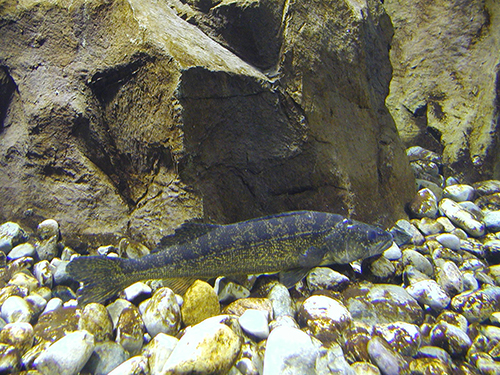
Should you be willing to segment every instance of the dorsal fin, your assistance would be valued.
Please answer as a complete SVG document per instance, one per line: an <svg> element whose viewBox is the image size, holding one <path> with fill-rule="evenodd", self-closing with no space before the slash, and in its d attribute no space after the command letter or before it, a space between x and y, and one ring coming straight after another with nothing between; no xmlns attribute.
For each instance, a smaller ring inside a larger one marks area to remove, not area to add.
<svg viewBox="0 0 500 375"><path fill-rule="evenodd" d="M209 232L220 226L216 224L210 224L202 223L194 221L190 221L183 224L175 230L174 234L163 237L160 241L158 247L154 250L155 252L160 251L175 245L179 245L188 242Z"/></svg>

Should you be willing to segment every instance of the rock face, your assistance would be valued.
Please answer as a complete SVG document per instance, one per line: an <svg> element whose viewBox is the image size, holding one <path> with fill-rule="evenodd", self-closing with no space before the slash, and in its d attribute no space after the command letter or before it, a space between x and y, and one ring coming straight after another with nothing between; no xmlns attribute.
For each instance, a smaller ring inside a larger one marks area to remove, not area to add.
<svg viewBox="0 0 500 375"><path fill-rule="evenodd" d="M497 1L485 0L462 0L451 2L444 0L430 2L426 0L386 0L384 5L393 22L395 33L391 48L391 60L394 70L387 104L403 140L408 145L420 145L443 153L444 161L467 180L498 176L500 172L500 154L497 146L498 98L499 94L498 73L500 42L497 37L500 30L500 5Z"/></svg>
<svg viewBox="0 0 500 375"><path fill-rule="evenodd" d="M1 3L0 8L0 220L16 220L31 226L48 217L58 220L65 238L98 239L127 235L153 246L161 237L192 217L223 223L280 211L307 209L330 211L385 224L403 215L401 208L413 195L413 179L394 123L384 103L391 76L388 48L393 31L388 17L377 0L298 3L279 1L223 1L153 2L142 0L80 0L67 4L45 0Z"/></svg>

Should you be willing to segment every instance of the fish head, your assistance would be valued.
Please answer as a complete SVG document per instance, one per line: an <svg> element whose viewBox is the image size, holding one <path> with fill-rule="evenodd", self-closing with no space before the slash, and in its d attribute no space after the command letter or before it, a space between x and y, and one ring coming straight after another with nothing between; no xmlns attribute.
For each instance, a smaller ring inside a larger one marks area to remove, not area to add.
<svg viewBox="0 0 500 375"><path fill-rule="evenodd" d="M338 223L326 237L325 242L326 249L324 258L322 264L346 264L356 260L359 260L380 254L390 247L393 241L393 236L388 232L376 226L349 219L344 219Z"/></svg>

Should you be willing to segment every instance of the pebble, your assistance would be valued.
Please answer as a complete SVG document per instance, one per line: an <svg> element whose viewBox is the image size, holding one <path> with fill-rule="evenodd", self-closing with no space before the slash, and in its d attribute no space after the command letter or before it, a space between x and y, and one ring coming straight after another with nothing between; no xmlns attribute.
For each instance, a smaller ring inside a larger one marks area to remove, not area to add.
<svg viewBox="0 0 500 375"><path fill-rule="evenodd" d="M370 363L366 362L356 362L351 365L351 366L353 370L354 370L356 375L381 375L381 373L379 369L374 365Z"/></svg>
<svg viewBox="0 0 500 375"><path fill-rule="evenodd" d="M241 349L242 342L240 338L231 328L224 324L218 323L212 319L208 319L187 329L171 353L164 365L161 374L223 374L227 373L235 361Z"/></svg>
<svg viewBox="0 0 500 375"><path fill-rule="evenodd" d="M11 296L4 301L1 307L0 312L1 317L8 323L19 322L30 322L32 318L32 313L29 304L22 298L18 296Z"/></svg>
<svg viewBox="0 0 500 375"><path fill-rule="evenodd" d="M156 290L143 313L142 316L147 332L153 337L160 333L171 335L176 335L180 329L181 323L181 309L177 303L174 292L170 289L165 287Z"/></svg>
<svg viewBox="0 0 500 375"><path fill-rule="evenodd" d="M467 333L458 327L441 320L431 329L430 335L431 345L445 349L452 357L457 358L464 356L472 343Z"/></svg>
<svg viewBox="0 0 500 375"><path fill-rule="evenodd" d="M251 337L256 339L256 341L260 341L266 339L269 335L268 313L262 310L248 309L240 316L238 320L241 327L244 332Z"/></svg>
<svg viewBox="0 0 500 375"><path fill-rule="evenodd" d="M306 279L306 283L310 290L319 290L323 289L339 291L344 289L350 282L349 278L342 274L327 267L315 267L308 272Z"/></svg>
<svg viewBox="0 0 500 375"><path fill-rule="evenodd" d="M411 212L415 217L420 218L427 217L431 218L435 218L437 214L438 210L438 202L436 197L432 191L427 188L423 188L417 192L416 196L409 205L409 208Z"/></svg>
<svg viewBox="0 0 500 375"><path fill-rule="evenodd" d="M407 364L403 357L396 352L389 346L387 342L378 336L374 336L367 344L367 348L371 361L376 364L381 371L383 375L397 375L402 374L407 367Z"/></svg>
<svg viewBox="0 0 500 375"><path fill-rule="evenodd" d="M152 374L160 374L165 364L171 353L179 341L177 338L163 333L158 333L148 344L145 349L143 353L148 359L149 366Z"/></svg>
<svg viewBox="0 0 500 375"><path fill-rule="evenodd" d="M432 235L440 233L444 230L443 225L435 219L429 218L426 217L419 220L415 219L412 220L412 222L421 233L426 236Z"/></svg>
<svg viewBox="0 0 500 375"><path fill-rule="evenodd" d="M379 256L377 257L373 257L367 258L363 260L361 265L362 273L365 274L367 279L371 281L378 282L387 282L391 281L394 277L396 273L396 269L394 265L384 256Z"/></svg>
<svg viewBox="0 0 500 375"><path fill-rule="evenodd" d="M484 222L487 229L491 232L496 232L500 231L500 211L490 211L485 214L484 218Z"/></svg>
<svg viewBox="0 0 500 375"><path fill-rule="evenodd" d="M475 190L472 186L464 184L455 184L448 186L443 189L443 198L449 198L457 202L468 201L472 201L475 194Z"/></svg>
<svg viewBox="0 0 500 375"><path fill-rule="evenodd" d="M456 228L453 224L448 218L444 216L441 216L437 218L436 221L442 225L444 233L445 232L449 232L447 233L454 231Z"/></svg>
<svg viewBox="0 0 500 375"><path fill-rule="evenodd" d="M456 295L451 301L451 306L453 310L465 316L470 323L477 322L481 322L487 319L495 310L494 303L496 301L483 290L476 290L474 291L469 291Z"/></svg>
<svg viewBox="0 0 500 375"><path fill-rule="evenodd" d="M356 375L355 371L351 367L345 358L342 348L339 344L334 343L326 347L320 347L318 355L316 362L316 373L319 375L339 374L352 375Z"/></svg>
<svg viewBox="0 0 500 375"><path fill-rule="evenodd" d="M0 332L0 342L6 344L10 345L14 347L18 350L19 354L22 355L26 352L32 347L34 340L34 332L33 328L30 323L20 322L10 323L5 325Z"/></svg>
<svg viewBox="0 0 500 375"><path fill-rule="evenodd" d="M374 327L374 334L381 337L398 353L405 356L414 356L420 347L421 343L421 335L419 327L416 325L403 322L397 322L393 323L376 325Z"/></svg>
<svg viewBox="0 0 500 375"><path fill-rule="evenodd" d="M15 285L21 288L25 288L26 289L28 293L30 293L36 289L37 289L39 285L37 279L31 275L32 274L22 272L18 272L11 277L8 284L13 285Z"/></svg>
<svg viewBox="0 0 500 375"><path fill-rule="evenodd" d="M483 223L476 220L473 215L466 210L461 207L455 202L448 198L443 198L439 204L439 208L442 213L446 216L456 225L461 228L465 231L470 235L474 237L478 237L485 234L485 227Z"/></svg>
<svg viewBox="0 0 500 375"><path fill-rule="evenodd" d="M271 290L267 296L267 298L271 301L273 310L273 315L276 319L279 317L288 315L289 316L294 316L295 312L289 291L284 285L277 283Z"/></svg>
<svg viewBox="0 0 500 375"><path fill-rule="evenodd" d="M119 318L116 329L116 342L119 344L132 355L136 354L141 350L143 343L143 336L145 332L144 324L140 314L138 308L132 305L124 308L122 311Z"/></svg>
<svg viewBox="0 0 500 375"><path fill-rule="evenodd" d="M56 234L54 236L44 239L37 241L35 245L35 249L39 259L44 260L48 260L50 261L58 255L60 251L59 243L58 242L59 238Z"/></svg>
<svg viewBox="0 0 500 375"><path fill-rule="evenodd" d="M384 251L383 256L387 259L392 261L395 260L399 260L402 256L402 252L400 248L396 243L397 242L393 242L393 243L388 249Z"/></svg>
<svg viewBox="0 0 500 375"><path fill-rule="evenodd" d="M33 268L33 273L38 282L40 286L46 286L50 288L52 287L53 283L53 278L52 271L50 265L50 264L47 260L43 260L41 261L36 263Z"/></svg>
<svg viewBox="0 0 500 375"><path fill-rule="evenodd" d="M120 298L118 298L112 303L106 306L106 310L107 309L112 321L114 329L115 327L116 329L118 322L119 318L122 312L125 308L133 306L132 303L124 299Z"/></svg>
<svg viewBox="0 0 500 375"><path fill-rule="evenodd" d="M185 325L194 325L209 317L217 315L220 313L220 307L218 297L214 289L207 283L197 279L189 288L184 295L184 302L181 308L182 319Z"/></svg>
<svg viewBox="0 0 500 375"><path fill-rule="evenodd" d="M21 243L28 241L28 236L21 227L17 223L11 222L6 222L0 226L0 251L2 251L7 255L12 249L14 247Z"/></svg>
<svg viewBox="0 0 500 375"><path fill-rule="evenodd" d="M403 254L402 259L404 266L412 266L421 272L431 277L434 273L434 269L432 264L425 256L414 250L408 249L407 250L403 250Z"/></svg>
<svg viewBox="0 0 500 375"><path fill-rule="evenodd" d="M5 374L16 373L18 370L19 354L17 349L7 344L0 343L0 373Z"/></svg>
<svg viewBox="0 0 500 375"><path fill-rule="evenodd" d="M440 311L445 308L450 304L450 298L444 290L440 286L436 281L430 279L428 280L424 280L413 283L406 288L406 291L421 304L426 305L437 311Z"/></svg>
<svg viewBox="0 0 500 375"><path fill-rule="evenodd" d="M281 326L274 329L270 334L267 343L264 359L263 375L290 374L316 375L316 362L319 352L318 346L314 344L310 336L300 330L285 326Z"/></svg>
<svg viewBox="0 0 500 375"><path fill-rule="evenodd" d="M214 289L219 299L219 303L228 303L237 300L246 298L250 296L250 292L247 288L232 281L224 277L218 277L215 282Z"/></svg>
<svg viewBox="0 0 500 375"><path fill-rule="evenodd" d="M107 341L105 342L100 342L96 343L93 351L83 370L93 374L94 375L106 375L128 359L129 355L123 348L122 346L112 341Z"/></svg>
<svg viewBox="0 0 500 375"><path fill-rule="evenodd" d="M107 310L102 304L94 303L90 303L85 306L78 323L78 329L87 331L93 335L96 342L111 340L113 332L113 327L111 319Z"/></svg>
<svg viewBox="0 0 500 375"><path fill-rule="evenodd" d="M38 371L44 375L62 374L69 375L75 375L79 373L92 354L94 347L94 339L92 335L86 331L76 331L68 334L55 342L51 345L36 358L34 362L34 366Z"/></svg>
<svg viewBox="0 0 500 375"><path fill-rule="evenodd" d="M440 244L452 250L456 251L460 250L461 240L456 235L448 233L444 233L437 236L436 239Z"/></svg>
<svg viewBox="0 0 500 375"><path fill-rule="evenodd" d="M60 232L59 225L56 220L50 219L48 219L43 221L38 225L37 229L37 233L40 239L43 240L55 237L58 241L60 237Z"/></svg>
<svg viewBox="0 0 500 375"><path fill-rule="evenodd" d="M18 259L24 257L32 257L36 254L35 249L35 248L32 244L28 243L23 243L16 246L8 253L7 258L10 260Z"/></svg>
<svg viewBox="0 0 500 375"><path fill-rule="evenodd" d="M265 311L269 317L269 319L273 319L273 308L271 300L267 298L259 298L251 297L234 301L228 305L223 309L223 314L229 314L233 315L240 316L248 309L253 309Z"/></svg>
<svg viewBox="0 0 500 375"><path fill-rule="evenodd" d="M147 358L140 356L134 356L121 364L109 373L108 375L149 375L150 373L148 365Z"/></svg>
<svg viewBox="0 0 500 375"><path fill-rule="evenodd" d="M495 193L500 192L500 181L498 180L486 180L484 181L476 182L472 184L475 189L476 193L480 196L486 195L490 195Z"/></svg>
<svg viewBox="0 0 500 375"><path fill-rule="evenodd" d="M132 302L136 299L144 299L150 297L152 293L152 291L151 287L142 282L137 282L124 289L123 294L124 292L125 299Z"/></svg>
<svg viewBox="0 0 500 375"><path fill-rule="evenodd" d="M463 292L464 290L463 274L455 263L451 261L444 261L437 269L436 276L436 280L439 285L446 294L451 297Z"/></svg>

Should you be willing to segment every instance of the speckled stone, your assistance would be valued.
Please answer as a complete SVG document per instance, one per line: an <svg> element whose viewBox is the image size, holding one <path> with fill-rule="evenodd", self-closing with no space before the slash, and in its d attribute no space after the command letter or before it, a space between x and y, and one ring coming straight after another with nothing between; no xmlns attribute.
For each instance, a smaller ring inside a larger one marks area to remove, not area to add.
<svg viewBox="0 0 500 375"><path fill-rule="evenodd" d="M342 348L339 343L333 343L327 347L320 346L318 356L316 362L316 371L317 375L343 374L348 375L356 375L354 370L351 367L345 358Z"/></svg>
<svg viewBox="0 0 500 375"><path fill-rule="evenodd" d="M451 199L447 198L443 198L439 204L439 208L441 212L445 215L457 226L463 229L470 235L474 237L478 237L484 235L485 231L485 227L483 223L476 220L474 216Z"/></svg>
<svg viewBox="0 0 500 375"><path fill-rule="evenodd" d="M52 287L53 281L52 271L50 265L50 264L47 260L43 260L43 261L38 262L34 265L33 270L33 274L37 280L40 286L43 286Z"/></svg>
<svg viewBox="0 0 500 375"><path fill-rule="evenodd" d="M214 316L220 313L220 307L218 297L213 288L208 283L198 280L186 291L184 298L184 302L181 308L182 319L185 325L194 325L209 317Z"/></svg>
<svg viewBox="0 0 500 375"><path fill-rule="evenodd" d="M472 343L466 332L454 325L448 323L444 321L439 321L432 329L430 333L431 344L443 348L453 357L462 357L468 350Z"/></svg>
<svg viewBox="0 0 500 375"><path fill-rule="evenodd" d="M58 243L59 237L55 235L53 236L36 242L35 246L35 250L37 254L39 259L44 260L51 260L58 255L61 250Z"/></svg>
<svg viewBox="0 0 500 375"><path fill-rule="evenodd" d="M406 288L407 292L420 303L430 306L433 310L440 311L448 306L450 302L450 297L446 293L440 286L436 281L430 279L428 280L424 280L413 283Z"/></svg>
<svg viewBox="0 0 500 375"><path fill-rule="evenodd" d="M456 251L460 250L460 237L459 239L456 235L449 233L442 233L436 237L436 240L444 246L452 250Z"/></svg>
<svg viewBox="0 0 500 375"><path fill-rule="evenodd" d="M142 282L137 282L124 289L123 294L126 300L131 301L133 301L138 298L142 298L144 299L150 297L152 293L152 290L149 286Z"/></svg>
<svg viewBox="0 0 500 375"><path fill-rule="evenodd" d="M227 325L215 322L213 319L209 319L187 329L171 353L162 370L161 374L225 374L231 367L235 361L241 349L241 340L239 336L230 329Z"/></svg>
<svg viewBox="0 0 500 375"><path fill-rule="evenodd" d="M95 342L99 342L109 340L112 338L113 328L112 322L108 312L103 304L91 303L86 305L82 313L78 323L78 329L87 331L94 335Z"/></svg>
<svg viewBox="0 0 500 375"><path fill-rule="evenodd" d="M402 373L407 368L407 364L403 357L393 350L382 338L375 336L368 342L367 349L373 364L374 362L384 375L398 375Z"/></svg>
<svg viewBox="0 0 500 375"><path fill-rule="evenodd" d="M6 344L10 345L14 347L18 350L20 355L22 355L26 352L32 347L34 340L34 332L33 328L30 323L22 322L12 323L6 324L0 332L0 342Z"/></svg>
<svg viewBox="0 0 500 375"><path fill-rule="evenodd" d="M444 261L437 269L436 276L436 280L439 285L449 296L453 296L457 294L462 293L464 290L463 276L462 273L454 262L448 261Z"/></svg>
<svg viewBox="0 0 500 375"><path fill-rule="evenodd" d="M144 324L138 309L134 304L123 309L118 320L116 331L116 342L119 344L132 355L136 354L141 350L143 343L143 336L145 332Z"/></svg>
<svg viewBox="0 0 500 375"><path fill-rule="evenodd" d="M319 290L323 289L339 291L345 289L349 282L350 282L348 277L342 274L327 267L315 267L309 271L306 280L308 286L310 290Z"/></svg>
<svg viewBox="0 0 500 375"><path fill-rule="evenodd" d="M353 370L354 370L356 375L380 375L381 373L379 369L374 365L368 362L356 362L351 364L351 366Z"/></svg>
<svg viewBox="0 0 500 375"><path fill-rule="evenodd" d="M246 298L250 296L250 292L247 288L228 279L224 277L220 277L216 279L214 287L215 292L218 296L220 303L228 303L239 299Z"/></svg>
<svg viewBox="0 0 500 375"><path fill-rule="evenodd" d="M410 362L409 367L409 371L413 374L421 374L444 375L448 375L452 374L450 367L448 364L437 358L417 358Z"/></svg>
<svg viewBox="0 0 500 375"><path fill-rule="evenodd" d="M344 330L352 324L352 317L348 309L339 301L326 296L314 295L305 300L298 311L298 317L299 323L307 327L310 333L320 340L325 343L329 343L337 341L341 342L341 335Z"/></svg>
<svg viewBox="0 0 500 375"><path fill-rule="evenodd" d="M229 314L233 315L240 316L248 309L253 309L265 311L268 315L271 320L273 317L273 309L271 300L267 298L257 298L251 297L234 301L228 305L223 309L223 314Z"/></svg>
<svg viewBox="0 0 500 375"><path fill-rule="evenodd" d="M108 375L150 375L147 358L143 356L139 355L130 358L111 371Z"/></svg>
<svg viewBox="0 0 500 375"><path fill-rule="evenodd" d="M116 328L119 318L123 310L127 307L131 307L132 303L124 299L118 298L120 299L117 299L112 303L106 306L106 310L107 309L112 321L114 329L115 328Z"/></svg>
<svg viewBox="0 0 500 375"><path fill-rule="evenodd" d="M78 330L78 324L81 314L81 310L73 307L61 307L40 315L38 322L34 327L36 342L45 341L53 342L60 339L68 332L72 332Z"/></svg>
<svg viewBox="0 0 500 375"><path fill-rule="evenodd" d="M419 327L413 324L402 322L396 322L388 324L374 325L374 334L384 338L394 350L403 355L408 356L412 356L416 354L421 344L421 335Z"/></svg>
<svg viewBox="0 0 500 375"><path fill-rule="evenodd" d="M8 285L15 285L27 289L28 293L30 293L39 287L39 285L37 279L29 273L27 272L19 272L15 274L14 274L9 281Z"/></svg>
<svg viewBox="0 0 500 375"><path fill-rule="evenodd" d="M475 190L472 186L464 184L455 184L445 187L443 190L443 197L452 199L457 202L468 201L473 200L475 194Z"/></svg>
<svg viewBox="0 0 500 375"><path fill-rule="evenodd" d="M494 300L488 294L481 290L475 291L468 291L455 296L451 301L451 306L453 310L465 316L469 322L481 322L488 318L494 310Z"/></svg>
<svg viewBox="0 0 500 375"><path fill-rule="evenodd" d="M435 218L437 214L438 209L437 202L437 198L431 190L427 188L423 188L417 192L416 196L409 205L410 210L415 217L420 218L426 217Z"/></svg>
<svg viewBox="0 0 500 375"><path fill-rule="evenodd" d="M377 257L371 257L363 260L361 266L362 272L366 277L366 279L371 281L378 282L389 282L395 277L396 273L396 269L394 265L384 256L379 256Z"/></svg>
<svg viewBox="0 0 500 375"><path fill-rule="evenodd" d="M176 300L174 292L171 289L163 287L155 291L154 294L142 315L143 320L147 331L151 337L155 337L160 332L170 335L174 335L178 333L181 325L181 310Z"/></svg>
<svg viewBox="0 0 500 375"><path fill-rule="evenodd" d="M145 348L143 355L148 358L149 366L152 374L160 374L163 368L171 353L180 340L178 338L162 333L158 333L148 344Z"/></svg>
<svg viewBox="0 0 500 375"><path fill-rule="evenodd" d="M32 312L28 303L22 298L18 296L11 296L3 302L0 310L0 314L2 318L8 323L19 322L30 322L32 318Z"/></svg>

